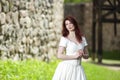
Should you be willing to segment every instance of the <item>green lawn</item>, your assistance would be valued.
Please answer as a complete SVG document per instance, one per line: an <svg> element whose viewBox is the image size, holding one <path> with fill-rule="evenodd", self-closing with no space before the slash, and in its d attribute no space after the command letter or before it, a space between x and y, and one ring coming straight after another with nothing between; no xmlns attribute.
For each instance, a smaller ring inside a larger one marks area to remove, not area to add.
<svg viewBox="0 0 120 80"><path fill-rule="evenodd" d="M102 66L97 65L90 63L83 63L84 69L86 73L88 80L120 80L120 70L118 71L112 70Z"/></svg>
<svg viewBox="0 0 120 80"><path fill-rule="evenodd" d="M56 67L59 62L58 60L51 61L50 63L46 63L41 61L35 60L19 61L14 62L14 61L9 60L7 61L0 61L0 80L51 80L52 77ZM83 62L82 64L84 68L88 80L120 80L120 70L118 71L111 70L104 67L100 66L87 62Z"/></svg>
<svg viewBox="0 0 120 80"><path fill-rule="evenodd" d="M65 3L76 3L87 2L91 2L93 0L64 0Z"/></svg>

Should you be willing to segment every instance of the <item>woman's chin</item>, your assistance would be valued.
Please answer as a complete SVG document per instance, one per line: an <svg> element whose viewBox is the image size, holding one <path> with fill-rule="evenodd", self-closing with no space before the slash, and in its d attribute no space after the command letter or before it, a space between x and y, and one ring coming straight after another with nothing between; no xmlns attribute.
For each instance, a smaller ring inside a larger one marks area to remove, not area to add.
<svg viewBox="0 0 120 80"><path fill-rule="evenodd" d="M69 29L70 32L74 31L74 29Z"/></svg>

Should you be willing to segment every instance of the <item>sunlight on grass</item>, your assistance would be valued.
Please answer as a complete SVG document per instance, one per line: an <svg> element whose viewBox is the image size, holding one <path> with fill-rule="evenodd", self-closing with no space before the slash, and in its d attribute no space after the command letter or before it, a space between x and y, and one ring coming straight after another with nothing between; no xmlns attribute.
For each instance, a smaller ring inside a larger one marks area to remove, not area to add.
<svg viewBox="0 0 120 80"><path fill-rule="evenodd" d="M0 61L0 80L51 80L57 65L58 65L59 61L60 60L54 60L49 63L44 62L36 60L32 60L20 61L15 61L9 60L7 61ZM120 71L118 71L110 70L101 66L96 65L91 63L85 62L82 63L82 64L84 68L88 80L120 80Z"/></svg>
<svg viewBox="0 0 120 80"><path fill-rule="evenodd" d="M102 66L97 65L90 63L83 63L83 66L88 79L89 80L120 80L120 75L119 77L120 73L120 70L118 71L111 70Z"/></svg>
<svg viewBox="0 0 120 80"><path fill-rule="evenodd" d="M57 61L51 62L50 64L40 61L35 60L19 61L14 62L14 61L9 60L7 61L0 61L0 80L47 80L51 79L52 75L54 72L55 67L57 63Z"/></svg>

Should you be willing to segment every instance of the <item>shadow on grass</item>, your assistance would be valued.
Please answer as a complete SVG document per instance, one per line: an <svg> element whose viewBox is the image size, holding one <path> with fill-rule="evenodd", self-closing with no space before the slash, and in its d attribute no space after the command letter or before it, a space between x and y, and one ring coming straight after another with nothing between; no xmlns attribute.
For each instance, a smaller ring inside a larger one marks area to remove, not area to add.
<svg viewBox="0 0 120 80"><path fill-rule="evenodd" d="M98 65L111 67L120 67L120 63L103 63L91 62L92 63Z"/></svg>
<svg viewBox="0 0 120 80"><path fill-rule="evenodd" d="M118 70L116 71L120 70L120 60L105 60L105 59L101 62L103 63L99 63L95 61L88 61L92 64L93 64L104 67L108 68L112 70Z"/></svg>

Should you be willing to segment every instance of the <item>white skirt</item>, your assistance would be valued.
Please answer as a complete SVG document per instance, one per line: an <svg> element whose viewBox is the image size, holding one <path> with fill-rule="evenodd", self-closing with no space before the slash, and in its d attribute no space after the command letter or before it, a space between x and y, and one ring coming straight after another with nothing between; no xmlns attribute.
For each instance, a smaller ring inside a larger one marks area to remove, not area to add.
<svg viewBox="0 0 120 80"><path fill-rule="evenodd" d="M86 77L83 69L81 65L80 64L80 60L68 60L60 62L56 69L55 73L54 74L52 80L86 80Z"/></svg>

